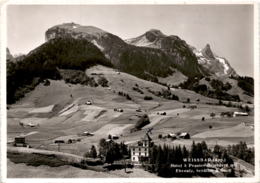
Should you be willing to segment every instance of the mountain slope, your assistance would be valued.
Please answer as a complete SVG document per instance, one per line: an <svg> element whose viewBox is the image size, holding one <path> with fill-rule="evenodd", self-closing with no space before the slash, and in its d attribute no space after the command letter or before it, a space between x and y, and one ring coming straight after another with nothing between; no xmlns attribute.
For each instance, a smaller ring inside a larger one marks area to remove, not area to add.
<svg viewBox="0 0 260 183"><path fill-rule="evenodd" d="M166 36L161 31L152 29L139 37L124 41L117 36L95 27L91 26L82 26L78 24L69 23L55 26L46 31L46 43L33 50L27 55L22 57L22 60L16 63L8 63L8 72L8 103L13 102L23 96L28 90L31 91L42 79L49 78L53 79L62 78L64 79L58 68L63 69L70 69L69 74L71 77L65 79L68 81L87 84L91 81L93 87L97 84L89 78L83 78L82 71L91 66L98 64L113 67L119 70L143 79L161 83L177 87L181 82L184 88L196 91L203 89L202 93L204 93L205 86L197 88L200 85L197 79L203 79L204 76L209 76L213 79L221 80L236 75L235 71L224 58L219 57L214 54L208 45L200 51L198 51L176 36ZM251 88L243 84L241 85L245 88ZM205 95L212 97L216 93L209 95ZM30 87L24 88L27 84ZM218 95L223 94L218 91ZM232 95L237 95L237 93L232 93ZM79 69L80 72L74 71ZM207 86L211 83L206 84Z"/></svg>
<svg viewBox="0 0 260 183"><path fill-rule="evenodd" d="M162 77L170 76L173 72L171 68L176 68L188 77L192 77L197 75L201 75L201 72L195 56L184 41L178 38L175 42L177 44L169 43L169 44L173 45L172 51L169 50L168 52L153 48L138 47L128 44L119 37L95 27L86 26L82 26L78 24L70 23L58 25L47 30L45 36L47 41L59 37L72 37L78 39L86 39L96 45L104 54L111 62L115 67L121 70L135 75L142 78L146 79L150 79L154 80L157 76ZM152 31L147 32L147 37L151 40L157 37L164 37L159 31L152 30Z"/></svg>
<svg viewBox="0 0 260 183"><path fill-rule="evenodd" d="M12 103L24 96L24 94L31 90L33 90L36 85L44 79L47 78L57 79L61 77L58 68L67 69L75 69L84 71L88 67L98 64L109 66L111 65L100 50L94 45L88 41L83 39L79 40L74 39L70 38L57 38L47 42L32 51L19 62L9 62L7 65L7 102Z"/></svg>
<svg viewBox="0 0 260 183"><path fill-rule="evenodd" d="M178 77L181 81L177 83L175 77L180 75L178 74L172 74L164 78L159 78L159 81L165 83L170 86L175 86L180 84L180 86L186 89L192 90L196 92L209 97L214 98L225 100L230 100L237 101L241 100L246 101L252 101L253 92L251 91L252 85L246 86L245 85L241 80L240 85L247 89L243 91L243 90L238 87L238 82L235 81L240 78L236 72L225 58L217 56L211 49L210 45L208 44L201 50L197 50L196 48L189 45L184 41L177 36L168 36L164 34L158 30L152 29L144 34L135 38L124 40L129 44L134 45L140 47L152 48L163 51L165 53L171 55L175 55L179 60L178 65L182 65L184 67L193 69L198 69L202 73L204 77L190 77L186 78L182 76ZM185 62L185 58L193 58L195 56L193 65L191 61ZM214 83L218 83L219 87L212 89L211 85ZM225 86L229 86L229 89L222 90ZM192 53L185 51L189 49ZM214 82L209 81L210 79ZM186 54L186 56L182 56Z"/></svg>

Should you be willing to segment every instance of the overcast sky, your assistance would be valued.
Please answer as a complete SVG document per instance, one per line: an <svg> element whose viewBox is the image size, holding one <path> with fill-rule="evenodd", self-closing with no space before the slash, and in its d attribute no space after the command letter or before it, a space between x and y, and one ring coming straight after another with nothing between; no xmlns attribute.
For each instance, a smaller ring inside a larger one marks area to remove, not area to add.
<svg viewBox="0 0 260 183"><path fill-rule="evenodd" d="M253 5L86 5L82 6L70 5L9 5L7 9L7 44L12 54L26 53L45 42L45 31L49 28L55 25L67 22L74 22L83 25L90 25L95 26L119 36L124 39L136 37L153 28L161 30L164 34L171 35L177 35L191 45L199 49L203 48L208 42L211 46L213 52L220 56L225 57L239 74L253 76Z"/></svg>

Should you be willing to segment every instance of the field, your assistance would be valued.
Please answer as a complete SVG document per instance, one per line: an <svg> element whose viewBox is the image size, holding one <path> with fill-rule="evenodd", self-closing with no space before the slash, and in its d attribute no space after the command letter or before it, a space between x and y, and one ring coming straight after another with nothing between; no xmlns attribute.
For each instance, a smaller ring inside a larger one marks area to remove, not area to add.
<svg viewBox="0 0 260 183"><path fill-rule="evenodd" d="M15 136L22 135L26 135L26 142L34 148L57 151L59 146L53 142L56 140L63 140L66 142L60 145L60 151L77 155L82 156L89 150L92 145L98 147L98 143L101 138L107 138L109 134L119 136L118 142L123 142L130 145L143 137L148 128L153 128L151 136L153 140L156 144L185 145L189 148L193 140L197 142L205 140L210 148L217 144L225 146L238 143L243 140L250 146L254 146L254 119L253 115L237 117L221 117L219 113L237 111L240 109L217 105L218 100L208 98L187 90L171 88L171 92L179 97L179 101L169 100L153 95L150 91L156 91L167 90L167 87L147 81L139 79L131 75L124 73L120 73L112 69L100 66L96 66L87 70L86 74L92 77L96 80L101 76L106 78L109 82L109 87L93 87L69 84L61 80L59 81L49 80L51 81L49 86L40 85L18 102L9 106L7 125L7 135L10 146L13 141ZM63 166L52 168L46 166L30 167L24 164L15 164L8 159L8 177L21 177L25 176L32 177L37 174L37 177L127 177L122 170L117 170L111 173L96 172L89 170L80 170L73 167ZM151 123L143 128L142 130L130 133L131 127L132 129L142 114L148 114ZM158 138L159 134L165 135L180 132L187 132L191 135L191 139L180 139L174 140L164 139L162 140ZM134 169L131 177L147 176L151 177L150 173L145 173L139 169ZM87 131L93 133L95 136L82 136L82 133ZM126 93L132 98L129 100L124 96L118 94L118 92ZM153 100L144 100L144 96L152 96ZM132 89L137 86L143 93L143 94ZM123 112L114 111L114 108L122 108ZM75 139L74 143L65 143L70 139ZM29 174L25 172L25 167L31 169ZM192 109L188 107L195 104L198 108ZM157 112L166 112L166 115L158 115ZM210 115L212 112L216 114L213 118ZM92 106L86 103L91 100ZM188 97L191 103L186 103ZM141 112L137 112L136 109L141 109ZM35 172L43 172L40 174Z"/></svg>

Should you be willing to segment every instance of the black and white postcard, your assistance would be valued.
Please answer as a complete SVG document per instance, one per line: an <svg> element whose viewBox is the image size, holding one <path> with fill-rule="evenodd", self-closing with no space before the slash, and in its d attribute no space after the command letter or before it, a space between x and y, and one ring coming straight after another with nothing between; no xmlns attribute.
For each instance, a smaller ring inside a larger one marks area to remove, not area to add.
<svg viewBox="0 0 260 183"><path fill-rule="evenodd" d="M199 182L259 182L259 77L258 5L254 3L210 4L206 2L199 4L170 3L155 1L134 4L127 1L113 1L94 3L65 1L45 2L8 1L2 4L1 29L1 182L120 182Z"/></svg>

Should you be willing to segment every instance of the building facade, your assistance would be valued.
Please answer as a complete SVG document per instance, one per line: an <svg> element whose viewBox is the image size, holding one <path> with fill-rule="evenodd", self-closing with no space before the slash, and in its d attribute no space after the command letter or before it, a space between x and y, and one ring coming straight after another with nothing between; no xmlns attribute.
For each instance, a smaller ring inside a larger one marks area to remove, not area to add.
<svg viewBox="0 0 260 183"><path fill-rule="evenodd" d="M147 133L146 136L139 141L138 140L137 144L130 146L131 156L131 161L135 164L141 164L142 161L145 161L149 159L149 150L152 146L153 144L151 140L151 139Z"/></svg>

